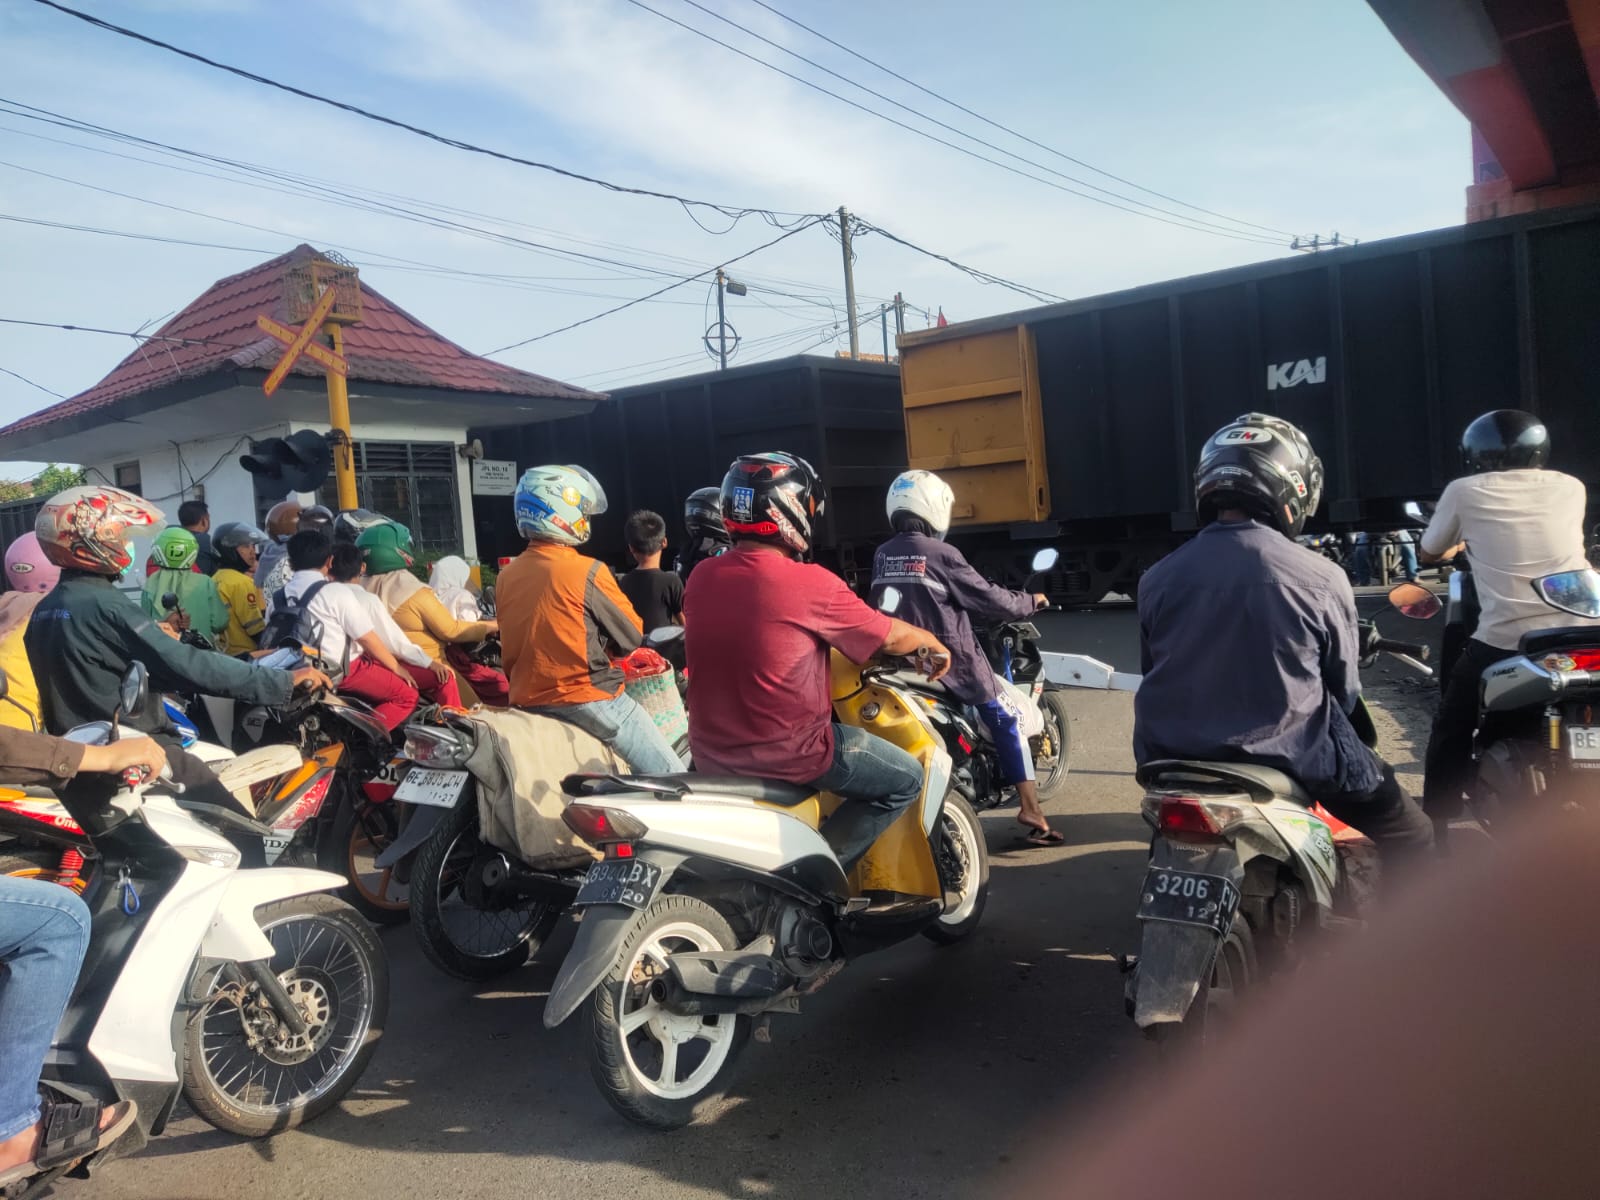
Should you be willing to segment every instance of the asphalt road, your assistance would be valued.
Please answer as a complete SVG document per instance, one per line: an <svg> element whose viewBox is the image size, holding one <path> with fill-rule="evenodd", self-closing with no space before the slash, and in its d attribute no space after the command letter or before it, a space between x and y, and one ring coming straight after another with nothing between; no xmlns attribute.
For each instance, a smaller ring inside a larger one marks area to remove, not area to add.
<svg viewBox="0 0 1600 1200"><path fill-rule="evenodd" d="M1066 796L1045 806L1067 843L1051 850L1019 845L1012 809L986 815L993 885L983 924L969 942L944 950L920 939L854 964L794 1016L774 1019L772 1046L750 1044L728 1099L708 1122L667 1136L642 1133L616 1118L590 1081L579 1020L547 1032L540 1015L555 966L542 961L489 986L473 987L441 976L424 961L405 926L384 933L394 972L390 1019L379 1053L352 1098L308 1128L251 1144L220 1134L187 1112L148 1150L58 1194L122 1200L228 1196L300 1200L334 1196L497 1197L523 1192L555 1200L626 1196L666 1200L694 1197L963 1197L1000 1191L1010 1161L1070 1132L1073 1107L1093 1104L1118 1079L1154 1063L1123 1014L1116 954L1136 949L1135 895L1148 844L1130 759L1131 695L1077 692L1072 699L1072 776ZM1432 692L1390 659L1368 674L1386 755L1414 787ZM1092 654L1124 670L1137 670L1137 628L1130 607L1043 617L1047 648ZM1419 627L1396 618L1382 622L1390 636L1413 638Z"/></svg>

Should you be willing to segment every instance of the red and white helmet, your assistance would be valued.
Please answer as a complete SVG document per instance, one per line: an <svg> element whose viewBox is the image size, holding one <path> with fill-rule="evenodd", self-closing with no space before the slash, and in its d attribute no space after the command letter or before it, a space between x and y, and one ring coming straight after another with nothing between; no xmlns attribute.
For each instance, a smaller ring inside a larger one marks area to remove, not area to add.
<svg viewBox="0 0 1600 1200"><path fill-rule="evenodd" d="M891 484L887 494L886 511L892 528L901 533L904 516L916 518L926 525L932 535L942 540L950 527L954 498L953 490L937 475L927 470L913 469L902 473Z"/></svg>
<svg viewBox="0 0 1600 1200"><path fill-rule="evenodd" d="M4 568L9 589L19 592L44 594L53 589L59 578L59 568L47 558L35 533L27 532L15 539L7 549L4 556Z"/></svg>
<svg viewBox="0 0 1600 1200"><path fill-rule="evenodd" d="M109 486L79 486L58 493L43 505L36 520L35 532L45 557L59 568L85 571L115 577L120 576L131 562L129 538L137 533L158 534L166 523L162 511L133 493Z"/></svg>

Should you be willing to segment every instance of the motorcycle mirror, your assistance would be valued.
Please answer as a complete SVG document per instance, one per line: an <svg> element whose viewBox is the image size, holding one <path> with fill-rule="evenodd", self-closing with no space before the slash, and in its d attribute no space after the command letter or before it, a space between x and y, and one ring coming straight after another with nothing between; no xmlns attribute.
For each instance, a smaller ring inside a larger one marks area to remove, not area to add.
<svg viewBox="0 0 1600 1200"><path fill-rule="evenodd" d="M1388 593L1388 600L1391 606L1408 618L1423 620L1431 619L1440 612L1442 605L1437 596L1426 588L1413 583L1401 583Z"/></svg>
<svg viewBox="0 0 1600 1200"><path fill-rule="evenodd" d="M1031 571L1036 574L1050 570L1056 565L1060 557L1058 550L1053 547L1044 547L1037 551L1031 561Z"/></svg>
<svg viewBox="0 0 1600 1200"><path fill-rule="evenodd" d="M897 611L901 602L901 594L898 589L892 586L884 587L878 603L878 608L882 611L891 615Z"/></svg>
<svg viewBox="0 0 1600 1200"><path fill-rule="evenodd" d="M1420 505L1415 501L1407 501L1403 506L1403 511L1406 516L1414 521L1421 522L1426 521Z"/></svg>
<svg viewBox="0 0 1600 1200"><path fill-rule="evenodd" d="M665 645L683 638L685 631L683 626L669 625L652 630L647 635L647 640L657 646Z"/></svg>
<svg viewBox="0 0 1600 1200"><path fill-rule="evenodd" d="M177 610L180 602L178 595L174 592L168 592L163 594L162 599L162 603L164 610L171 612Z"/></svg>
<svg viewBox="0 0 1600 1200"><path fill-rule="evenodd" d="M119 691L119 700L118 713L120 717L137 718L143 716L148 702L149 688L148 670L142 662L134 661L129 666L122 679Z"/></svg>
<svg viewBox="0 0 1600 1200"><path fill-rule="evenodd" d="M1600 573L1592 568L1544 576L1533 582L1534 591L1548 604L1560 610L1580 617L1600 619Z"/></svg>

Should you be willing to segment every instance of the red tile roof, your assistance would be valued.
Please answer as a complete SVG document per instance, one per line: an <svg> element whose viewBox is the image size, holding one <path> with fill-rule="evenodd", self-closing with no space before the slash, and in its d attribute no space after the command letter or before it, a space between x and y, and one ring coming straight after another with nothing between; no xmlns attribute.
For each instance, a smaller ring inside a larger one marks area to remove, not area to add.
<svg viewBox="0 0 1600 1200"><path fill-rule="evenodd" d="M113 402L187 379L236 368L271 370L284 347L255 326L260 313L288 324L284 293L285 267L319 256L311 246L302 244L291 252L219 281L155 332L157 337L144 342L96 385L60 403L25 417L0 430L0 439L110 406ZM590 401L604 398L598 394L476 356L446 339L362 283L362 321L343 330L350 380L484 394ZM322 369L303 356L290 371L294 375L321 376Z"/></svg>

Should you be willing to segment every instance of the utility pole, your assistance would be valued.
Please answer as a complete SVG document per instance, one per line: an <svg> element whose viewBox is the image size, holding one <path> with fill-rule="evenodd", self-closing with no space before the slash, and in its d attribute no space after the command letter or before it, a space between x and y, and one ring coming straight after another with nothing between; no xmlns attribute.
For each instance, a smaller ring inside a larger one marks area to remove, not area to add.
<svg viewBox="0 0 1600 1200"><path fill-rule="evenodd" d="M722 269L718 268L716 275L719 353L719 370L727 370L727 358L725 308L725 291L726 277Z"/></svg>
<svg viewBox="0 0 1600 1200"><path fill-rule="evenodd" d="M842 205L838 211L843 259L850 348L850 357L854 360L860 360L859 330L856 309L855 288L853 276L850 217L846 208Z"/></svg>
<svg viewBox="0 0 1600 1200"><path fill-rule="evenodd" d="M902 293L896 292L894 299L894 305L896 320L896 332L897 338L905 332L904 318L905 314L905 304Z"/></svg>
<svg viewBox="0 0 1600 1200"><path fill-rule="evenodd" d="M882 330L883 352L884 360L887 364L890 358L889 352L888 329L887 322L888 306L884 305L880 310L880 315Z"/></svg>

